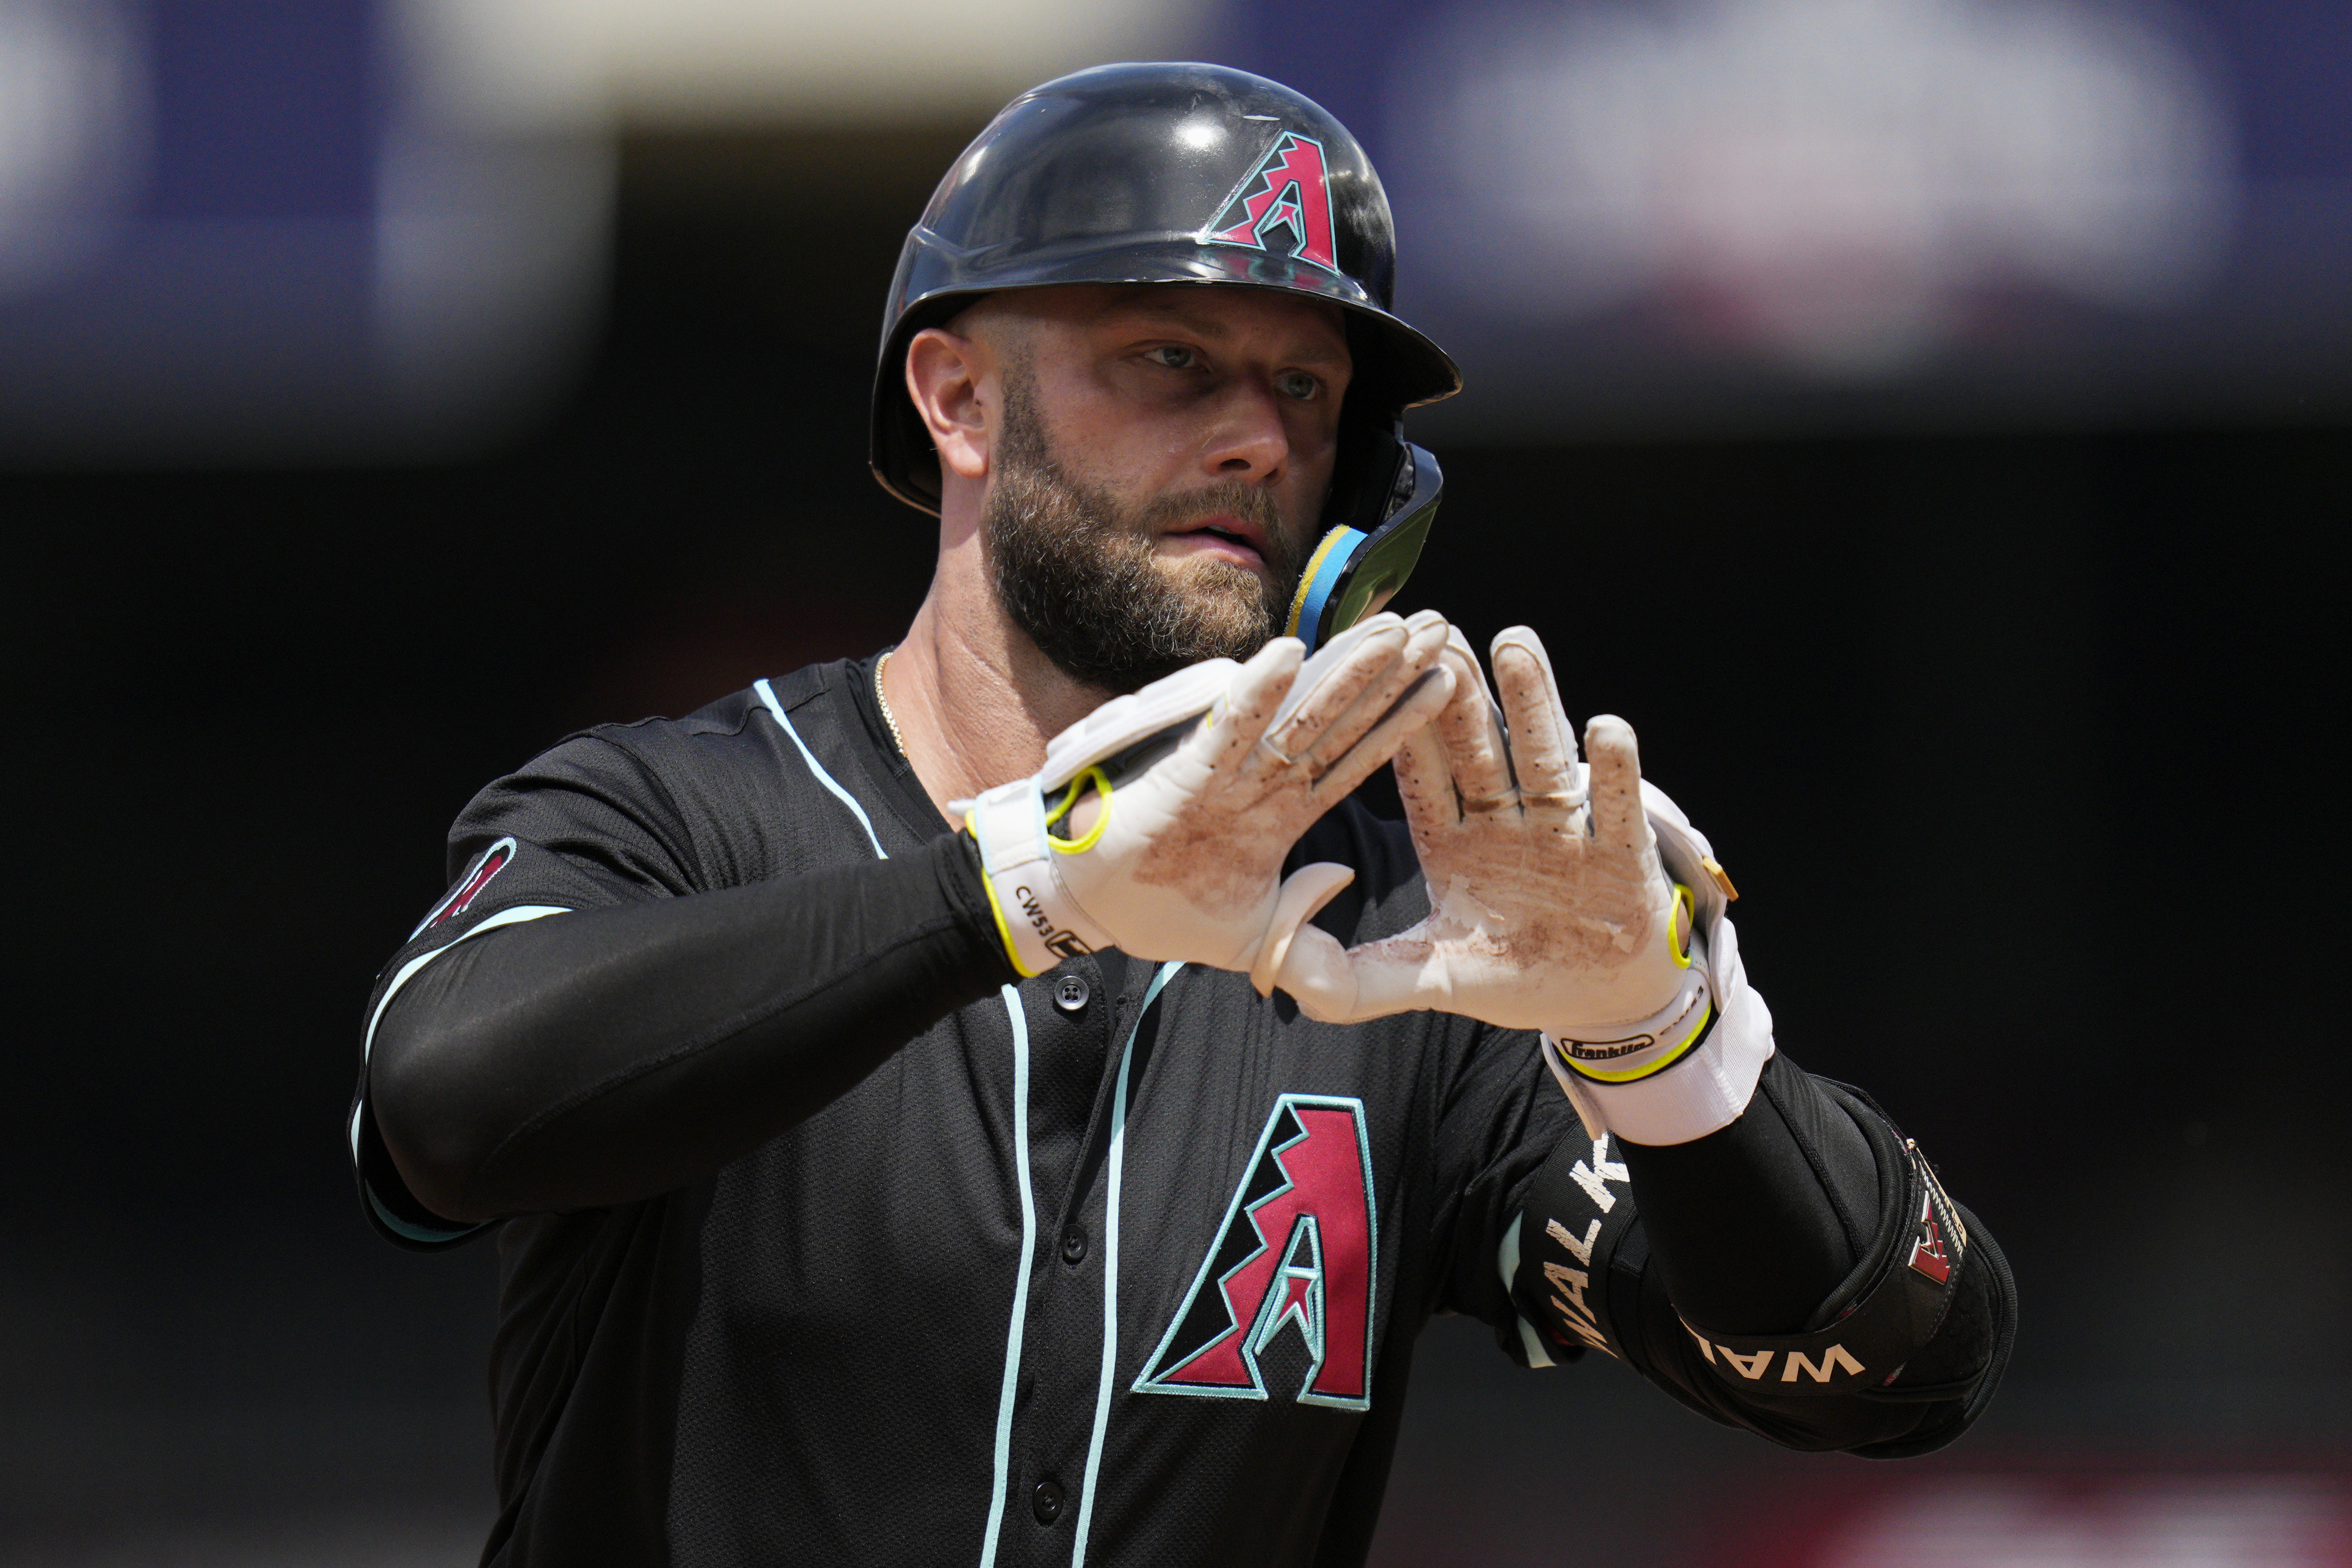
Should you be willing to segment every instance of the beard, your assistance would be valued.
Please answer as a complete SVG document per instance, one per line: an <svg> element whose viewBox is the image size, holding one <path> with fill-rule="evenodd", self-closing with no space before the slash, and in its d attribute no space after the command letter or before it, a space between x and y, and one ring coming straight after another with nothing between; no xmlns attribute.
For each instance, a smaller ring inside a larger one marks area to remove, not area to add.
<svg viewBox="0 0 2352 1568"><path fill-rule="evenodd" d="M1059 669L1075 680L1124 694L1206 658L1246 660L1283 628L1306 552L1284 524L1267 490L1235 479L1128 505L1111 491L1074 479L1052 452L1025 374L1008 372L996 474L982 506L982 525L993 563L996 595L1016 625ZM1263 536L1266 578L1228 561L1197 556L1171 569L1160 563L1154 546L1161 526L1223 511L1257 523Z"/></svg>

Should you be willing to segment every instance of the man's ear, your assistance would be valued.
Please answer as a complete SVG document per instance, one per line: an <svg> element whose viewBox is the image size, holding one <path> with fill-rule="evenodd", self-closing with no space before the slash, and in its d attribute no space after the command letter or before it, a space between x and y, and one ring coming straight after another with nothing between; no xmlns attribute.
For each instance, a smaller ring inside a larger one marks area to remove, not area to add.
<svg viewBox="0 0 2352 1568"><path fill-rule="evenodd" d="M986 350L976 341L938 327L919 331L908 346L906 374L908 394L934 441L943 470L974 481L989 475L993 410L982 395L982 383L991 368Z"/></svg>

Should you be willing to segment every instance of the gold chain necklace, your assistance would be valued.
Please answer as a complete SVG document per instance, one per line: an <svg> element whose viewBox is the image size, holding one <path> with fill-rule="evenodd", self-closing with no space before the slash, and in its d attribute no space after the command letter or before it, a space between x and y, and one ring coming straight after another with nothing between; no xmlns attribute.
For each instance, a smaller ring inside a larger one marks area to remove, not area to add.
<svg viewBox="0 0 2352 1568"><path fill-rule="evenodd" d="M883 673L895 651L895 647L885 652L877 661L875 668L874 682L875 689L881 711L895 744L902 757L907 754L903 736L884 687Z"/></svg>

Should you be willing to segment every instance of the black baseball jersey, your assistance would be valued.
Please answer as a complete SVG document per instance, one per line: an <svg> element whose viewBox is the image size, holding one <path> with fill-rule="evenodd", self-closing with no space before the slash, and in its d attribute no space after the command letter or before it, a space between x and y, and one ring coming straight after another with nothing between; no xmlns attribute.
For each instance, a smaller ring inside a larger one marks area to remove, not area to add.
<svg viewBox="0 0 2352 1568"><path fill-rule="evenodd" d="M644 1200L505 1220L492 1385L501 1511L486 1563L1308 1564L1360 1562L1369 1546L1419 1329L1439 1311L1481 1318L1517 1358L1538 1365L1600 1347L1721 1419L1727 1408L1651 1273L1644 1309L1638 1243L1615 1264L1630 1295L1612 1325L1606 1277L1586 1289L1601 1215L1621 1237L1634 1211L1620 1152L1590 1141L1527 1036L1430 1012L1345 1027L1318 1025L1239 975L1102 953L960 1007L799 1122L698 1181ZM601 728L572 739L476 799L452 833L455 885L386 968L369 1004L369 1037L415 976L488 933L525 922L925 854L949 831L883 727L866 661L814 667L739 693L688 719ZM1355 866L1358 879L1318 921L1349 942L1396 932L1425 911L1408 836L1349 803L1318 825L1297 853ZM407 1246L453 1245L471 1230L436 1218L405 1189L375 1126L364 1071L350 1129L371 1217ZM1547 1167L1556 1212L1534 1218L1570 1248L1522 1233L1523 1206Z"/></svg>

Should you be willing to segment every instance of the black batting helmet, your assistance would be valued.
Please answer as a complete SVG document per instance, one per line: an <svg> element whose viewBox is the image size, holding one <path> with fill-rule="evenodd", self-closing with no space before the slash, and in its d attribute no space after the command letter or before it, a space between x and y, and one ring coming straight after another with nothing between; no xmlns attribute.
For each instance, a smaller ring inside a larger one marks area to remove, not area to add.
<svg viewBox="0 0 2352 1568"><path fill-rule="evenodd" d="M987 292L1076 283L1239 286L1305 295L1342 307L1356 369L1342 412L1340 455L1318 544L1293 606L1290 630L1314 644L1386 602L1416 560L1443 483L1433 459L1402 439L1402 411L1457 392L1460 374L1442 349L1391 312L1395 236L1385 192L1359 143L1328 111L1289 88L1239 70L1197 63L1126 63L1076 72L1031 89L1003 109L950 169L904 246L890 291L872 405L870 459L877 479L899 500L936 512L942 493L936 451L903 384L908 342Z"/></svg>

